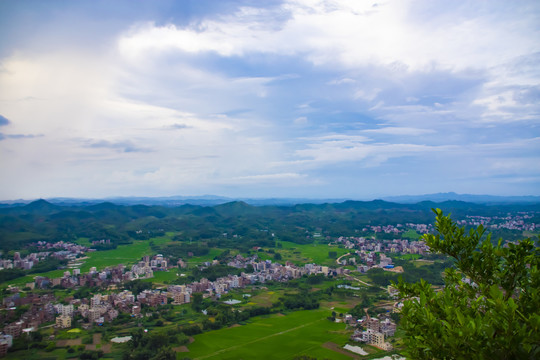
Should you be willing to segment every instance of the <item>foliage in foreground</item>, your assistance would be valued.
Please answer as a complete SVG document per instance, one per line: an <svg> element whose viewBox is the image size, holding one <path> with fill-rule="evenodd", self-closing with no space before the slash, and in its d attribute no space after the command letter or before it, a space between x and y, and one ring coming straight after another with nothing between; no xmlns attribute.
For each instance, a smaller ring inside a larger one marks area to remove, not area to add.
<svg viewBox="0 0 540 360"><path fill-rule="evenodd" d="M401 325L405 332L409 355L415 359L538 359L540 355L540 264L540 250L530 238L503 247L501 239L496 246L492 244L490 235L483 237L485 229L481 226L467 233L437 208L435 225L438 235L428 234L424 238L432 251L446 254L455 259L456 269L451 268L445 269L445 288L437 293L425 280L415 284L406 283L402 280L396 285L402 297L409 299L404 302Z"/></svg>

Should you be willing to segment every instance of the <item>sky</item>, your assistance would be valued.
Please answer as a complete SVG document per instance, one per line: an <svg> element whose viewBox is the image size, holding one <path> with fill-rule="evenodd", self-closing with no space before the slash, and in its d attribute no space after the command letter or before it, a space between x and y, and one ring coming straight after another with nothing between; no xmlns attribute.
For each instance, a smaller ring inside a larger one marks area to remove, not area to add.
<svg viewBox="0 0 540 360"><path fill-rule="evenodd" d="M539 1L343 0L238 0L130 1L87 0L0 0L0 200L58 197L79 197L205 195L266 198L273 197L370 199L384 196L446 192L500 195L540 195L540 5Z"/></svg>

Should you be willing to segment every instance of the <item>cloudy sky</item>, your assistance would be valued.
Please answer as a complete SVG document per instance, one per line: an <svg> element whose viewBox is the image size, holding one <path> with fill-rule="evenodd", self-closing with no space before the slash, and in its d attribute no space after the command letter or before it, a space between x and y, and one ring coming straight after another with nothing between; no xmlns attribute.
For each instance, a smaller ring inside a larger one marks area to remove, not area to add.
<svg viewBox="0 0 540 360"><path fill-rule="evenodd" d="M197 195L210 194L241 197L292 197L368 199L388 195L446 192L504 195L540 195L540 1L339 0L288 0L82 1L0 0L0 199L65 196L78 197Z"/></svg>

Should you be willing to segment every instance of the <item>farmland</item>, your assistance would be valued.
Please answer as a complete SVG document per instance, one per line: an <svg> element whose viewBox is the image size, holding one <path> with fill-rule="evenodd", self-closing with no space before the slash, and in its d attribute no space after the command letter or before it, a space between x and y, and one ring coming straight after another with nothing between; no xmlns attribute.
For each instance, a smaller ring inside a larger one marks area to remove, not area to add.
<svg viewBox="0 0 540 360"><path fill-rule="evenodd" d="M284 315L280 314L269 316L254 318L246 325L226 328L197 335L194 342L188 346L189 350L189 357L195 359L245 359L252 358L255 353L259 359L290 359L297 355L307 355L324 358L339 359L350 359L347 356L337 353L322 346L325 342L333 342L342 346L347 341L350 331L345 330L345 325L331 322L326 319L331 310L326 309L313 311L298 311ZM185 355L180 353L177 358L182 359Z"/></svg>
<svg viewBox="0 0 540 360"><path fill-rule="evenodd" d="M292 243L294 242L280 241L282 249L277 249L275 250L281 254L284 261L289 261L297 264L314 263L322 265L330 265L335 264L335 259L330 259L328 255L329 251L335 251L338 257L348 252L347 249L329 246L325 243L302 244Z"/></svg>

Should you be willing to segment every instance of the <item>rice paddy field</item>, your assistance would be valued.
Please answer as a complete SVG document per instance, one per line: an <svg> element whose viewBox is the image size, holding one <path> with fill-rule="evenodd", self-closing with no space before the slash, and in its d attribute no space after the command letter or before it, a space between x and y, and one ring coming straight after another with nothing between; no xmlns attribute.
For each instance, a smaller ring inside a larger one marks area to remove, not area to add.
<svg viewBox="0 0 540 360"><path fill-rule="evenodd" d="M282 255L282 262L289 261L297 264L314 263L321 265L335 265L335 259L329 258L329 252L334 251L337 253L337 257L348 253L348 249L340 248L336 246L329 246L325 243L300 244L284 241L280 241L282 248L274 249L274 250Z"/></svg>
<svg viewBox="0 0 540 360"><path fill-rule="evenodd" d="M188 346L189 352L177 354L177 359L182 359L187 356L193 359L254 359L290 359L298 355L307 355L319 358L338 359L351 359L347 355L331 350L323 345L330 343L337 344L340 348L346 343L352 331L346 329L346 324L330 322L327 318L332 310L326 309L321 310L299 311L288 314L276 314L268 316L252 318L246 325L236 326L209 332L194 336L195 341Z"/></svg>

